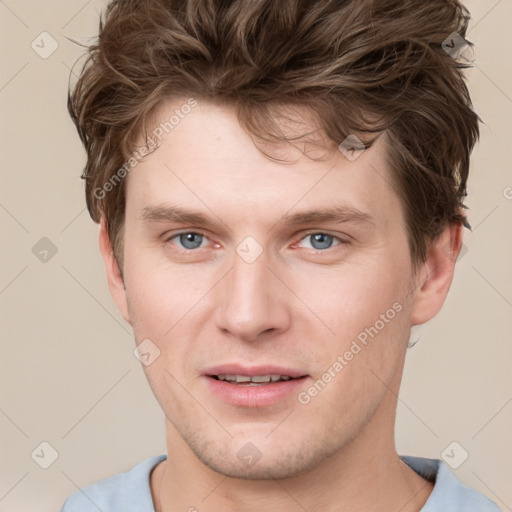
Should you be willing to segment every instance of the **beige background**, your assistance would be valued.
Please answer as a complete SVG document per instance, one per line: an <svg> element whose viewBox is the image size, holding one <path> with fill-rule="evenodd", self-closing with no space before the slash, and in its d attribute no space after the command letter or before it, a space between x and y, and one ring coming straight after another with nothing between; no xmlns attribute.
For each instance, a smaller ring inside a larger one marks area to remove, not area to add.
<svg viewBox="0 0 512 512"><path fill-rule="evenodd" d="M0 284L1 329L0 426L0 511L57 511L67 496L91 482L129 468L148 456L165 452L163 416L133 353L134 343L131 332L116 309L108 291L97 243L98 228L86 213L81 174L85 155L66 111L66 91L71 66L83 51L63 36L86 43L96 34L98 15L105 1L0 0L0 56L1 160L0 221L3 232ZM510 63L512 0L474 0L466 2L473 15L469 39L477 44L475 68L468 73L475 108L485 122L480 143L474 154L468 201L474 233L466 232L467 253L459 262L452 290L442 313L430 323L413 331L418 343L409 351L399 403L396 438L399 453L438 458L454 440L460 444L449 454L457 460L465 449L470 457L454 471L461 480L492 498L505 510L512 510L512 440L511 332L512 326L512 187L511 157L512 75ZM43 263L31 250L43 236L51 240L58 252ZM56 51L45 60L30 47L34 39L39 51L50 49L49 38L42 47L40 33L46 31L59 43ZM36 463L50 460L45 440L58 452L58 458L45 470Z"/></svg>

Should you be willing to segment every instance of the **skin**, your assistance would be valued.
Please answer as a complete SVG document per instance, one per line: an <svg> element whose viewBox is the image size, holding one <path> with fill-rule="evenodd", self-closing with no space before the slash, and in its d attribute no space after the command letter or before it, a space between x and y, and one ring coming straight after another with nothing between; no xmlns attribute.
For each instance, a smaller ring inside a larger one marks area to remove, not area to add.
<svg viewBox="0 0 512 512"><path fill-rule="evenodd" d="M384 136L352 162L336 149L324 161L313 161L290 145L275 146L275 154L292 162L285 164L264 157L238 122L234 109L198 99L198 106L175 127L158 149L136 166L127 177L123 278L111 248L105 222L101 220L99 241L111 293L122 315L133 328L137 344L148 337L160 350L160 356L143 370L165 415L168 458L154 469L149 482L157 512L197 511L395 511L408 512L420 510L434 487L399 460L393 440L397 398L411 326L423 323L437 315L449 289L462 236L460 226L448 225L428 251L427 260L413 273L401 200L394 191L386 159L386 140ZM230 405L211 393L201 374L208 366L225 363L284 365L308 375L301 390L307 390L350 346L360 332L372 325L397 302L402 310L306 405L300 403L295 394L270 407L250 408ZM351 206L371 216L372 222L318 222L286 227L283 216L337 205ZM174 222L142 222L143 207L165 204L199 211L212 219L213 226ZM251 235L263 251L250 265L236 253L237 245ZM236 454L249 441L258 448L262 458L252 466L245 465ZM204 232L199 249L186 249L176 232ZM151 120L156 124L185 102L176 99L160 106ZM315 232L334 236L321 246L310 238Z"/></svg>

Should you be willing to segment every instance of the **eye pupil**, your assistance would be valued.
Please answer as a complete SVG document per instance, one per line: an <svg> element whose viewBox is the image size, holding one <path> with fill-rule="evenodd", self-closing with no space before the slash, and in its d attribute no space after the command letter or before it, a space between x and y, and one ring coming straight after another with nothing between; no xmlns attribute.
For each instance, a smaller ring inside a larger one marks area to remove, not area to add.
<svg viewBox="0 0 512 512"><path fill-rule="evenodd" d="M333 236L327 234L321 233L317 233L310 236L312 246L316 249L325 249L329 248L332 244L333 240Z"/></svg>
<svg viewBox="0 0 512 512"><path fill-rule="evenodd" d="M193 249L197 248L201 245L202 239L202 235L195 233L185 233L180 235L180 243L187 249Z"/></svg>

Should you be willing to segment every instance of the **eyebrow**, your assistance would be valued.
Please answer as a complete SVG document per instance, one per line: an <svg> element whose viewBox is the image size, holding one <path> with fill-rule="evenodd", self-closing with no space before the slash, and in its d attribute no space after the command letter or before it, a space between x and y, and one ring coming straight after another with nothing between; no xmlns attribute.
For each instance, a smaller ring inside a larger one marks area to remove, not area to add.
<svg viewBox="0 0 512 512"><path fill-rule="evenodd" d="M363 224L376 225L372 216L355 208L347 206L334 206L284 215L278 223L287 226L292 226L325 222L340 223L353 222ZM174 206L147 206L143 208L140 219L143 223L147 224L155 222L169 222L207 226L213 228L216 224L211 218L198 211L185 209Z"/></svg>
<svg viewBox="0 0 512 512"><path fill-rule="evenodd" d="M308 224L324 222L342 223L351 222L374 225L373 218L369 214L352 207L346 206L334 206L332 207L327 207L310 211L298 212L291 215L285 215L280 222L287 226L292 226L302 224Z"/></svg>

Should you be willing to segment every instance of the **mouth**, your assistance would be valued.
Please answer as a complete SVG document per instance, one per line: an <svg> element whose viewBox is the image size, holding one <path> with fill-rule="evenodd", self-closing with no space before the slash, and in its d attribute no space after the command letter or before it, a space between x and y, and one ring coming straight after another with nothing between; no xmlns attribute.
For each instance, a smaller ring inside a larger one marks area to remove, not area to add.
<svg viewBox="0 0 512 512"><path fill-rule="evenodd" d="M281 366L273 364L261 364L257 366L249 366L238 363L228 363L211 367L202 372L207 391L215 399L238 407L251 408L263 408L281 403L288 404L300 392L309 376L301 371L288 366Z"/></svg>
<svg viewBox="0 0 512 512"><path fill-rule="evenodd" d="M263 386L275 384L281 382L286 382L292 380L297 380L305 378L307 376L294 377L287 375L272 374L264 375L255 375L251 376L247 375L221 374L216 375L208 375L213 379L235 385L246 386Z"/></svg>

